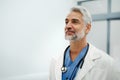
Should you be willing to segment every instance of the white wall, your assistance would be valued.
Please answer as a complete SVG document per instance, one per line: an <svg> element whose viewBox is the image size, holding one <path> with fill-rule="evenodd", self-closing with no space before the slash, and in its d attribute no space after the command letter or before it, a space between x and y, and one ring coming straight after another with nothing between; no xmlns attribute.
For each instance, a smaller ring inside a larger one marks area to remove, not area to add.
<svg viewBox="0 0 120 80"><path fill-rule="evenodd" d="M0 0L0 80L42 80L47 79L49 67L50 60L53 55L57 55L58 53L57 52L61 51L66 45L64 38L64 20L67 12L70 6L75 5L75 0L26 0Z"/></svg>

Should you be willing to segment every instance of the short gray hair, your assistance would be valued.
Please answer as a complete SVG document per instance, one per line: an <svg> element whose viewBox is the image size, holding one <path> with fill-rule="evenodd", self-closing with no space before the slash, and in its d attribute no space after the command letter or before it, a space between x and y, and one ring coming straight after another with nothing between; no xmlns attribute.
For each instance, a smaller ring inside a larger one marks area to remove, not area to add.
<svg viewBox="0 0 120 80"><path fill-rule="evenodd" d="M82 14L83 15L83 19L86 25L89 24L93 23L92 22L92 18L90 13L85 7L81 6L76 6L71 8L71 12L78 12Z"/></svg>

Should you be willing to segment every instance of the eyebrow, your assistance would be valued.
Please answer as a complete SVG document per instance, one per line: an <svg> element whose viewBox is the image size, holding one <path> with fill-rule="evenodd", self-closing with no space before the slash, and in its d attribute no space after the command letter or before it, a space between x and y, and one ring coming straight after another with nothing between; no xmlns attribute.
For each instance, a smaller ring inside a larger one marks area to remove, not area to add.
<svg viewBox="0 0 120 80"><path fill-rule="evenodd" d="M71 19L74 21L79 21L79 19Z"/></svg>

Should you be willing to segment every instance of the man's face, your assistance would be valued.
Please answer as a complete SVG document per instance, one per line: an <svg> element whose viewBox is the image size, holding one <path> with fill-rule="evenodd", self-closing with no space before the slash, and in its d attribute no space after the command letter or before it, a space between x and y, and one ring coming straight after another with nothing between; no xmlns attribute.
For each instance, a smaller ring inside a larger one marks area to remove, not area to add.
<svg viewBox="0 0 120 80"><path fill-rule="evenodd" d="M85 35L85 27L86 29L84 21L82 17L82 14L81 14L77 12L70 12L70 15L69 13L65 20L66 25L65 28L65 39L70 40L78 40L82 39Z"/></svg>

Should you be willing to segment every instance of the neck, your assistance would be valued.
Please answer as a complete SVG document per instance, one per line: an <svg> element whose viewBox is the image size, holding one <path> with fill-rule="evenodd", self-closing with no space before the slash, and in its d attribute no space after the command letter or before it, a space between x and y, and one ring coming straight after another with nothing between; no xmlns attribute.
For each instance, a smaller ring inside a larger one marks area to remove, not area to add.
<svg viewBox="0 0 120 80"><path fill-rule="evenodd" d="M71 60L74 61L74 60L78 55L81 51L87 44L86 38L84 38L78 41L71 41L70 44L70 52Z"/></svg>

